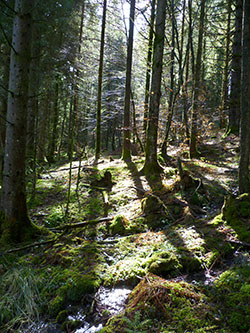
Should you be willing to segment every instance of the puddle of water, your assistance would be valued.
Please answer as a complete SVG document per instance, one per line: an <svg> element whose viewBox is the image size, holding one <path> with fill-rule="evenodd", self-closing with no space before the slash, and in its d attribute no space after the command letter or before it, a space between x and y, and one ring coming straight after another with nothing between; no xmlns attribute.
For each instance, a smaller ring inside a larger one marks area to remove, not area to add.
<svg viewBox="0 0 250 333"><path fill-rule="evenodd" d="M124 288L115 288L111 289L102 287L101 286L95 296L96 304L96 309L99 314L101 314L103 310L107 310L111 314L113 315L119 312L124 308L124 304L128 296L132 289ZM100 331L103 327L103 325L99 323L91 324L85 321L84 320L85 316L82 316L80 312L75 316L69 316L68 319L73 320L83 320L83 326L75 331L75 333L92 333Z"/></svg>
<svg viewBox="0 0 250 333"><path fill-rule="evenodd" d="M124 304L128 296L131 291L131 289L125 288L116 288L112 289L101 287L100 287L95 297L96 303L96 309L99 314L100 314L105 310L109 311L109 313L113 315L119 312L124 308ZM97 332L103 328L103 324L96 324L94 325L89 323L85 321L80 329L76 330L75 333L92 333ZM76 319L75 317L72 319Z"/></svg>
<svg viewBox="0 0 250 333"><path fill-rule="evenodd" d="M103 327L102 323L97 326L92 326L88 323L85 323L84 327L81 328L76 330L75 333L92 333L100 331Z"/></svg>
<svg viewBox="0 0 250 333"><path fill-rule="evenodd" d="M125 302L128 296L131 291L131 289L125 288L117 288L111 289L111 290L107 288L101 287L98 292L96 296L97 306L100 309L107 310L112 314L118 313L118 312L122 310L124 306L124 302Z"/></svg>

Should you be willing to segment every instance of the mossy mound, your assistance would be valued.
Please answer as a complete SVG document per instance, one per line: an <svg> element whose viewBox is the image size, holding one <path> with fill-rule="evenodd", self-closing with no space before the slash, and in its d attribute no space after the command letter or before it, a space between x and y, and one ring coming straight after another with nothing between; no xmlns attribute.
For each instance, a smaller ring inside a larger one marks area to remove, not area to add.
<svg viewBox="0 0 250 333"><path fill-rule="evenodd" d="M250 237L250 194L242 194L236 198L230 197L232 196L227 197L224 203L222 210L222 217L230 227L232 227L241 241L249 241Z"/></svg>
<svg viewBox="0 0 250 333"><path fill-rule="evenodd" d="M69 271L65 270L63 278L67 281L57 281L57 285L62 284L56 291L56 296L51 299L48 305L48 312L50 316L54 318L70 304L76 304L80 303L84 305L89 296L93 294L97 290L100 285L100 279L96 275L92 274L81 275L79 272Z"/></svg>
<svg viewBox="0 0 250 333"><path fill-rule="evenodd" d="M208 304L206 296L202 292L192 285L184 282L167 281L153 274L149 274L137 285L131 293L124 313L109 320L106 326L101 332L148 332L152 331L159 332L213 332L216 330L215 313L212 307Z"/></svg>
<svg viewBox="0 0 250 333"><path fill-rule="evenodd" d="M145 230L144 219L140 218L138 218L133 220L129 220L125 217L122 215L117 215L110 224L108 228L108 230L111 235L128 235L134 233L141 232Z"/></svg>
<svg viewBox="0 0 250 333"><path fill-rule="evenodd" d="M213 293L214 300L218 305L222 311L223 317L222 319L226 321L230 328L231 332L249 332L250 330L250 266L246 266L244 267L235 267L223 273L215 283L214 294Z"/></svg>

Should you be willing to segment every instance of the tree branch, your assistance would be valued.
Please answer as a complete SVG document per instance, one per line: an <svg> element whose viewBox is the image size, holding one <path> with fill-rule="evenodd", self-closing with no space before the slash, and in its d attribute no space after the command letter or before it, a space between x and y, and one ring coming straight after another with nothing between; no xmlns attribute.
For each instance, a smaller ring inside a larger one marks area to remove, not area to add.
<svg viewBox="0 0 250 333"><path fill-rule="evenodd" d="M2 3L10 10L16 15L18 13L13 9L15 8L10 7L4 0L0 0L1 4Z"/></svg>
<svg viewBox="0 0 250 333"><path fill-rule="evenodd" d="M7 34L6 34L4 29L1 23L0 22L0 27L3 33L5 40L6 38L7 43L17 56L17 54L18 54L12 44L9 40Z"/></svg>

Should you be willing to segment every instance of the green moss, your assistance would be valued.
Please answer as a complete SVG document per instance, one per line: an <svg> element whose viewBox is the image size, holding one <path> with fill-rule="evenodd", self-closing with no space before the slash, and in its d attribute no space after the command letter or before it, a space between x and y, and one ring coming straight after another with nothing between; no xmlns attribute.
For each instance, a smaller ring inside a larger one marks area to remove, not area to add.
<svg viewBox="0 0 250 333"><path fill-rule="evenodd" d="M138 218L130 221L125 217L122 215L117 215L111 223L108 228L110 234L113 235L127 235L144 231L146 227L144 218Z"/></svg>
<svg viewBox="0 0 250 333"><path fill-rule="evenodd" d="M49 302L48 307L48 312L51 317L55 317L57 316L59 312L63 310L66 304L65 301L64 297L57 295L54 299Z"/></svg>
<svg viewBox="0 0 250 333"><path fill-rule="evenodd" d="M64 311L59 312L56 318L56 322L61 324L67 319L69 314L67 310L62 310Z"/></svg>
<svg viewBox="0 0 250 333"><path fill-rule="evenodd" d="M208 223L215 226L219 226L219 225L223 224L223 216L224 215L220 214L218 215L210 222Z"/></svg>
<svg viewBox="0 0 250 333"><path fill-rule="evenodd" d="M248 332L250 329L250 285L249 283L250 269L249 265L244 267L235 267L223 273L215 283L216 299L218 305L221 309L223 314L223 319L226 320L232 332Z"/></svg>
<svg viewBox="0 0 250 333"><path fill-rule="evenodd" d="M208 304L206 296L200 291L190 284L182 282L167 281L152 274L148 274L146 278L141 281L134 289L130 295L123 315L116 316L109 320L106 326L101 332L118 332L118 327L120 332L149 332L151 326L158 332L203 332L199 329L204 329L204 332L209 332L208 328L216 327L214 319L215 313L213 307Z"/></svg>
<svg viewBox="0 0 250 333"><path fill-rule="evenodd" d="M127 228L129 223L127 219L122 215L117 215L109 226L110 233L113 235L117 234L120 235L124 235L126 232L126 228Z"/></svg>
<svg viewBox="0 0 250 333"><path fill-rule="evenodd" d="M201 270L202 266L202 261L196 257L193 257L190 253L186 253L186 255L184 250L184 253L181 253L180 262L181 266L183 271L191 273L193 272L197 272L197 271Z"/></svg>
<svg viewBox="0 0 250 333"><path fill-rule="evenodd" d="M51 234L46 228L35 225L29 218L30 217L25 217L23 221L18 221L14 219L7 219L2 212L0 218L0 244L5 247L9 247L16 243L28 242L37 238L43 235L47 235Z"/></svg>
<svg viewBox="0 0 250 333"><path fill-rule="evenodd" d="M243 241L248 241L250 237L250 218L249 220L250 214L250 195L245 193L236 198L230 197L232 196L227 197L222 208L222 212L223 218L230 227L232 227L238 236L239 239Z"/></svg>
<svg viewBox="0 0 250 333"><path fill-rule="evenodd" d="M63 331L68 332L74 332L77 328L81 327L82 323L82 321L80 320L68 320L63 323L61 327Z"/></svg>

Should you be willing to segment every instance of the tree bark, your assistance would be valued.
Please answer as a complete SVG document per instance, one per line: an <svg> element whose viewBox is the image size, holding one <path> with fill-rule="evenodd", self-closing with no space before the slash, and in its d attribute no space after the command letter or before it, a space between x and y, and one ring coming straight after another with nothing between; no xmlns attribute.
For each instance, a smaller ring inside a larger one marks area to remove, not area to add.
<svg viewBox="0 0 250 333"><path fill-rule="evenodd" d="M231 20L232 4L232 0L227 0L227 7L228 15L227 20L226 41L226 50L224 68L223 74L222 93L222 99L220 111L220 128L225 128L226 124L226 114L228 107L228 97L229 77L229 71L230 51L230 46L231 42L230 38L231 32Z"/></svg>
<svg viewBox="0 0 250 333"><path fill-rule="evenodd" d="M130 16L129 33L127 49L127 56L126 73L125 96L124 114L123 129L123 137L122 158L125 161L131 161L131 134L130 105L131 87L132 67L133 45L134 26L135 10L135 0L131 0L130 9Z"/></svg>
<svg viewBox="0 0 250 333"><path fill-rule="evenodd" d="M1 241L18 241L22 240L26 230L32 226L28 216L26 201L26 186L25 173L26 169L25 160L26 136L27 107L28 99L29 75L29 71L31 44L32 19L31 15L33 0L15 0L15 10L16 14L14 18L13 26L12 45L10 65L8 106L7 111L6 136L2 190L1 205L1 209L3 213L1 224Z"/></svg>
<svg viewBox="0 0 250 333"><path fill-rule="evenodd" d="M155 13L155 0L152 0L151 7L151 14L150 18L149 35L148 47L147 60L147 65L146 76L145 89L144 110L144 120L143 124L144 134L144 145L145 143L146 135L146 131L148 119L149 102L150 94L151 71L152 67L153 44L154 31Z"/></svg>
<svg viewBox="0 0 250 333"><path fill-rule="evenodd" d="M157 5L155 36L153 50L152 78L150 99L149 116L146 135L145 162L143 169L144 173L151 176L159 174L162 169L157 160L157 145L158 129L159 111L161 92L162 70L163 58L164 42L166 11L166 0L158 0Z"/></svg>
<svg viewBox="0 0 250 333"><path fill-rule="evenodd" d="M97 162L100 156L101 148L101 116L102 96L102 86L103 72L104 52L105 36L106 18L107 0L103 0L103 8L102 25L101 38L100 53L99 64L98 83L98 87L97 106L96 127L96 138L95 155L95 159Z"/></svg>
<svg viewBox="0 0 250 333"><path fill-rule="evenodd" d="M248 0L244 0L243 9L243 35L242 42L243 40L242 59L242 68L241 87L242 91L241 104L241 117L240 140L240 152L239 175L239 187L240 193L250 193L249 165L250 143L250 130L249 132L250 124L250 3Z"/></svg>
<svg viewBox="0 0 250 333"><path fill-rule="evenodd" d="M55 160L55 154L57 142L58 123L59 115L59 109L58 105L59 99L58 101L59 93L59 80L60 79L56 78L54 92L54 102L53 106L52 123L52 131L49 144L48 150L48 154L47 158L49 163L53 163Z"/></svg>
<svg viewBox="0 0 250 333"><path fill-rule="evenodd" d="M170 90L169 95L168 110L168 114L166 128L165 137L161 148L161 152L164 158L165 157L167 156L167 144L171 126L173 116L174 112L174 71L175 61L174 63L175 57L175 21L174 4L174 0L171 0L171 14L172 26L171 51L171 55L170 76Z"/></svg>
<svg viewBox="0 0 250 333"><path fill-rule="evenodd" d="M236 4L235 21L235 30L233 40L232 50L231 77L231 89L229 101L229 123L227 131L235 134L239 134L240 115L241 91L239 83L241 79L241 68L242 46L242 40L241 42L242 34L242 20L243 4L243 0L237 0Z"/></svg>
<svg viewBox="0 0 250 333"><path fill-rule="evenodd" d="M193 158L198 156L197 145L197 128L198 112L200 104L199 101L200 92L201 84L200 80L201 76L202 54L203 36L204 30L205 10L205 6L206 0L201 0L200 18L199 25L199 29L198 44L196 62L195 68L194 83L194 87L192 105L191 129L190 142L190 148L189 146L190 152L190 158Z"/></svg>

